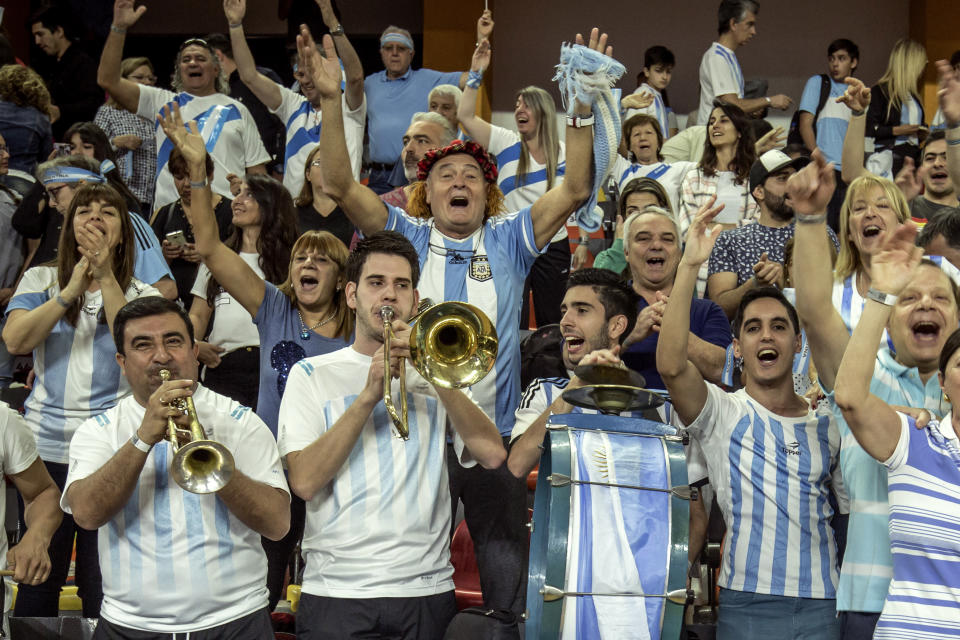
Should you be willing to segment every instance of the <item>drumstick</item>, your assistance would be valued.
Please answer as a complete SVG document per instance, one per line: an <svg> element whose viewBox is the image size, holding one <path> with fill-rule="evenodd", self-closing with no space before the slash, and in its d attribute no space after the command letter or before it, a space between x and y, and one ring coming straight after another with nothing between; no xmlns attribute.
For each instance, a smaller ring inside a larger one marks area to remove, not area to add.
<svg viewBox="0 0 960 640"><path fill-rule="evenodd" d="M14 570L7 569L5 570L0 570L0 577L11 577L15 574Z"/></svg>

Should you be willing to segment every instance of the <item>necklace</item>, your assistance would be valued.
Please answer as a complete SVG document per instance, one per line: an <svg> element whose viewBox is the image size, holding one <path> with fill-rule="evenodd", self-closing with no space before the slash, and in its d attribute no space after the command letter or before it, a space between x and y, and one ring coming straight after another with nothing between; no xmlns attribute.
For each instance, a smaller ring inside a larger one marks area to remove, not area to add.
<svg viewBox="0 0 960 640"><path fill-rule="evenodd" d="M300 338L304 340L309 340L311 332L316 329L325 325L335 317L337 311L333 311L328 317L317 322L312 326L308 328L305 324L300 310L298 308L297 312L301 326Z"/></svg>

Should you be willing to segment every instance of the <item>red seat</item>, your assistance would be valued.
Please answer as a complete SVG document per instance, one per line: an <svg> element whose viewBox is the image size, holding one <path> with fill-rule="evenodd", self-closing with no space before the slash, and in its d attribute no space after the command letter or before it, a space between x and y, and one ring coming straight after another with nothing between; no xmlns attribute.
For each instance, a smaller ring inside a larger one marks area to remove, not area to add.
<svg viewBox="0 0 960 640"><path fill-rule="evenodd" d="M465 520L457 524L451 543L451 562L454 568L455 594L458 610L470 607L482 607L483 601L478 568L473 547L473 543Z"/></svg>

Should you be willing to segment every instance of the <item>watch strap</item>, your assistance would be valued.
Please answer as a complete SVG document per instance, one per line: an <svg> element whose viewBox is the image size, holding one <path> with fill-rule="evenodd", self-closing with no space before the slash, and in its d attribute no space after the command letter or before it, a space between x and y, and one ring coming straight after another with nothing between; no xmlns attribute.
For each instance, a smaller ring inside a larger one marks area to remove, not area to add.
<svg viewBox="0 0 960 640"><path fill-rule="evenodd" d="M882 292L872 287L867 290L867 298L888 306L894 306L897 300L898 296L893 294Z"/></svg>
<svg viewBox="0 0 960 640"><path fill-rule="evenodd" d="M140 439L135 432L130 439L130 443L135 447L141 451L148 454L152 450L153 446Z"/></svg>

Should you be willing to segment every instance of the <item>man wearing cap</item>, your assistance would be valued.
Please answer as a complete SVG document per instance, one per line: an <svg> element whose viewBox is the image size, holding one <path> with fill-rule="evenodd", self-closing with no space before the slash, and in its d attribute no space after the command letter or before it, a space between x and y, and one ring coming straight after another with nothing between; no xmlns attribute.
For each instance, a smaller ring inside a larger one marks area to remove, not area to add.
<svg viewBox="0 0 960 640"><path fill-rule="evenodd" d="M409 214L385 204L371 190L356 182L347 168L335 52L330 41L324 37L325 58L320 57L309 38L304 38L301 57L310 61L314 82L321 94L326 123L321 133L320 145L325 159L322 169L325 189L366 236L382 229L397 230L412 241L421 259L421 298L466 301L481 308L495 324L499 337L499 352L494 370L471 389L475 400L493 420L506 442L512 431L520 395L519 315L524 281L534 261L571 213L591 195L592 119L589 106L576 102L574 116L569 118L566 133L567 165L565 179L528 207L512 213L502 212L502 194L496 184L497 170L488 154L477 143L458 140L443 148L429 151L418 165L418 179L407 207ZM526 530L525 485L510 474L505 465L495 470L462 469L455 461L450 466L451 492L464 502L466 519L475 547L486 607L520 611ZM607 40L594 30L591 36L591 54L603 50Z"/></svg>
<svg viewBox="0 0 960 640"><path fill-rule="evenodd" d="M790 158L780 150L772 150L763 154L752 166L749 177L751 194L760 207L760 218L756 223L721 232L710 255L707 288L708 296L719 304L731 319L744 294L751 289L763 286L783 287L784 244L794 235L794 214L786 187L787 179L810 161L807 157ZM840 247L832 229L827 229L835 248Z"/></svg>
<svg viewBox="0 0 960 640"><path fill-rule="evenodd" d="M402 150L400 142L413 114L423 110L431 90L438 85L451 84L463 88L467 79L467 72L441 72L430 69L410 69L415 50L410 31L391 25L382 32L380 40L380 51L385 70L366 76L364 87L367 103L370 169L368 185L376 194L384 193L392 189L389 179ZM485 21L481 17L477 30L477 43L489 36L493 25L492 21Z"/></svg>
<svg viewBox="0 0 960 640"><path fill-rule="evenodd" d="M193 38L185 41L179 51L172 85L177 92L141 85L121 77L120 69L126 30L135 24L146 11L145 5L134 9L134 0L115 0L113 20L101 57L97 81L124 108L148 120L155 120L161 108L172 100L178 103L185 120L195 120L216 167L212 190L226 197L232 197L228 174L265 173L265 164L271 157L264 147L252 116L243 104L228 96L229 86L214 50L203 39ZM157 126L158 173L154 204L155 209L177 200L179 195L168 167L168 159L173 147L161 128Z"/></svg>

